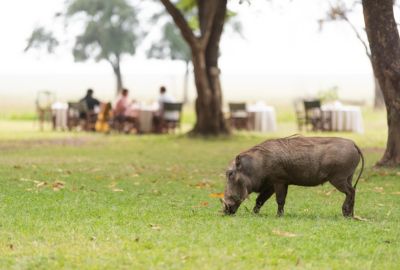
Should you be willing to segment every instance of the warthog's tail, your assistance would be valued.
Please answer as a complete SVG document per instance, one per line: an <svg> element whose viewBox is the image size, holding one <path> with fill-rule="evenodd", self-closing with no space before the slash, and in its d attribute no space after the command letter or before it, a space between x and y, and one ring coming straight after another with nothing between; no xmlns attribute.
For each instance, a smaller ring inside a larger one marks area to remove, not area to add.
<svg viewBox="0 0 400 270"><path fill-rule="evenodd" d="M354 145L358 152L360 156L362 161L362 165L357 179L354 186L354 189L356 189L356 187L361 176L364 169L364 165L365 161L364 162L364 157L359 147L355 144Z"/></svg>

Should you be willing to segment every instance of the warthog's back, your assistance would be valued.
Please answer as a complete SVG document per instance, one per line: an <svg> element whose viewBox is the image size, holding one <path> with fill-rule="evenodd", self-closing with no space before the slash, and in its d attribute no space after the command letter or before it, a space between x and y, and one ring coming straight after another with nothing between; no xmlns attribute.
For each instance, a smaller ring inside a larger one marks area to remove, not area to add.
<svg viewBox="0 0 400 270"><path fill-rule="evenodd" d="M295 136L286 138L266 141L254 147L253 150L262 152L265 168L268 172L268 177L279 179L284 179L290 184L308 186L314 186L337 177L347 176L355 170L360 159L358 151L353 141L347 139L332 137L309 137Z"/></svg>

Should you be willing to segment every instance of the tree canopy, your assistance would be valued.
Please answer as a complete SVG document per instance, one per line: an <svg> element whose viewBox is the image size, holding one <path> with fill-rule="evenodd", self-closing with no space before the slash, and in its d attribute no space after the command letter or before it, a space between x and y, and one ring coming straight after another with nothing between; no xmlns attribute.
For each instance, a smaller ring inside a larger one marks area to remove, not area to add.
<svg viewBox="0 0 400 270"><path fill-rule="evenodd" d="M103 59L109 61L113 66L117 65L117 60L123 53L134 54L138 43L139 35L137 30L138 22L135 10L124 0L75 0L70 3L67 9L66 16L68 18L78 17L79 15L83 16L84 24L84 31L76 37L73 53L75 60L80 61L84 61L90 58L93 58L98 61Z"/></svg>
<svg viewBox="0 0 400 270"><path fill-rule="evenodd" d="M75 61L85 61L91 59L97 61L106 60L111 64L117 81L117 92L119 92L123 87L120 63L121 59L124 54L134 55L142 34L138 31L139 25L135 8L128 3L127 0L69 0L65 2L65 11L56 15L65 18L67 28L72 24L79 24L84 31L75 36L72 51ZM31 36L28 40L27 51L31 48L39 48L46 45L48 53L52 53L59 42L52 32L41 27L33 30Z"/></svg>
<svg viewBox="0 0 400 270"><path fill-rule="evenodd" d="M46 49L48 53L53 53L55 49L59 44L59 42L50 31L48 31L42 27L38 27L33 30L33 31L27 41L27 45L24 50L25 52L31 49L38 49L42 48L44 44Z"/></svg>

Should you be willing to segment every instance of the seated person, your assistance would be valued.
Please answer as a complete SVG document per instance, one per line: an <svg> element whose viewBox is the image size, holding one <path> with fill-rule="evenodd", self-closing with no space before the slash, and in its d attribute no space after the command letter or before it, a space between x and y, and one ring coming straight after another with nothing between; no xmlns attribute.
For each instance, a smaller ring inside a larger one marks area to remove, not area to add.
<svg viewBox="0 0 400 270"><path fill-rule="evenodd" d="M100 105L100 103L97 99L93 97L93 90L88 88L86 96L80 100L80 102L84 102L86 104L88 112L94 112L95 107ZM82 119L87 117L86 112L82 111L81 113L80 111L80 118Z"/></svg>
<svg viewBox="0 0 400 270"><path fill-rule="evenodd" d="M125 117L125 113L128 108L130 104L129 97L128 98L129 93L128 89L123 89L120 96L117 100L115 105L114 114L116 118L123 118Z"/></svg>
<svg viewBox="0 0 400 270"><path fill-rule="evenodd" d="M160 112L160 116L162 116L164 120L170 120L175 121L179 119L179 112L171 111L165 112L163 111L164 103L173 103L176 101L174 97L170 96L167 92L166 88L163 86L161 86L160 89L160 95L158 100L159 102Z"/></svg>
<svg viewBox="0 0 400 270"><path fill-rule="evenodd" d="M112 107L110 102L106 103L101 104L101 108L96 121L95 130L99 132L109 133L110 129L109 122L112 117Z"/></svg>
<svg viewBox="0 0 400 270"><path fill-rule="evenodd" d="M131 107L132 103L129 99L128 94L129 96L129 90L124 88L121 93L121 95L117 100L115 106L114 112L114 116L116 127L117 130L122 131L129 133L132 129L132 128L136 126L136 118L132 112Z"/></svg>

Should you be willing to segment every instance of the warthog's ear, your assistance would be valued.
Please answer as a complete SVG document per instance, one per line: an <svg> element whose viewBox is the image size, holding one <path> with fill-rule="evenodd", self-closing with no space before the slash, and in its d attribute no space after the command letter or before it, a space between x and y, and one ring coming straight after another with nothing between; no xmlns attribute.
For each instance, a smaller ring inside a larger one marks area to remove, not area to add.
<svg viewBox="0 0 400 270"><path fill-rule="evenodd" d="M237 157L236 155L235 163L236 169L240 170L242 166L241 163L241 158L239 154Z"/></svg>

